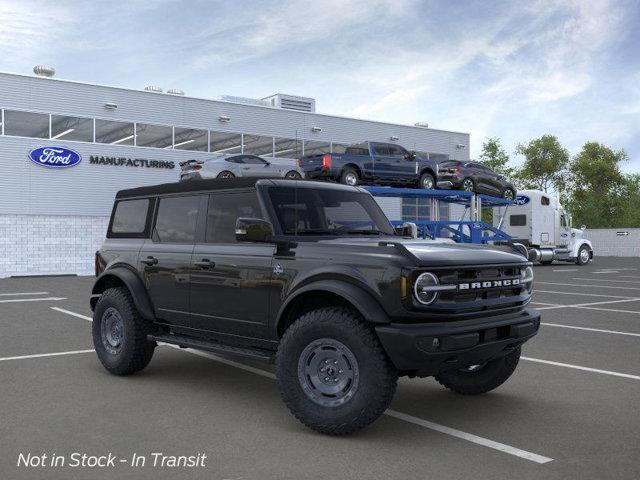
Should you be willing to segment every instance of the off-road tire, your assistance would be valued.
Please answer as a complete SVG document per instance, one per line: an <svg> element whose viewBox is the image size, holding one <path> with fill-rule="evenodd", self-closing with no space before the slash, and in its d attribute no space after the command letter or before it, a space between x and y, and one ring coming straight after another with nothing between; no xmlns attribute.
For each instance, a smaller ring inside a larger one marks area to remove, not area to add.
<svg viewBox="0 0 640 480"><path fill-rule="evenodd" d="M517 349L507 355L491 361L475 371L470 372L461 370L456 370L443 372L435 376L436 380L445 387L457 393L464 395L476 395L488 392L503 384L514 372L518 364L521 352L520 346Z"/></svg>
<svg viewBox="0 0 640 480"><path fill-rule="evenodd" d="M92 334L94 346L99 359L103 366L111 373L117 375L127 375L135 373L145 368L152 358L156 343L147 340L147 335L153 331L150 323L142 318L136 308L130 292L124 287L106 289L96 304L93 317ZM104 313L110 308L115 309L122 319L122 340L119 350L115 354L108 351L103 342L101 329Z"/></svg>
<svg viewBox="0 0 640 480"><path fill-rule="evenodd" d="M431 187L428 189L435 189L436 187L436 183L435 179L433 175L429 173L423 173L420 177L419 182L418 184L419 188L423 189L428 188L424 186L426 181L427 182L430 178L431 183Z"/></svg>
<svg viewBox="0 0 640 480"><path fill-rule="evenodd" d="M307 313L298 318L286 331L280 343L276 358L276 376L282 399L292 413L301 423L318 432L330 435L345 435L366 427L378 418L389 406L396 389L398 374L383 350L374 331L357 313L345 308L327 307ZM345 403L337 406L322 406L311 400L304 390L298 375L298 363L306 348L318 340L327 338L340 342L349 348L356 360L359 373L358 383L354 393Z"/></svg>
<svg viewBox="0 0 640 480"><path fill-rule="evenodd" d="M346 167L348 168L343 169L340 179L340 183L351 186L357 186L360 182L360 178L357 171L350 167ZM355 176L355 183L348 183L349 174Z"/></svg>

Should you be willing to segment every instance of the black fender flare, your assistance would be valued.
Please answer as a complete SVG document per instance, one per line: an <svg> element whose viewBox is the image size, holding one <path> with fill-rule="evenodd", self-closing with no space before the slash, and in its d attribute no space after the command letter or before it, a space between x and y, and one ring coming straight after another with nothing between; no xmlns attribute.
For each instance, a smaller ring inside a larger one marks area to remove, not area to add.
<svg viewBox="0 0 640 480"><path fill-rule="evenodd" d="M276 324L276 329L278 332L285 314L288 308L295 300L306 293L314 291L322 291L331 293L340 296L353 305L363 317L366 321L382 324L390 322L389 317L380 304L373 296L362 288L342 280L318 280L305 285L294 292L283 304L278 312Z"/></svg>
<svg viewBox="0 0 640 480"><path fill-rule="evenodd" d="M143 282L140 277L129 269L124 267L114 267L103 272L96 280L92 289L91 306L93 311L101 293L105 290L105 286L110 278L116 278L122 282L127 288L131 294L135 305L141 316L146 320L155 321L154 310Z"/></svg>

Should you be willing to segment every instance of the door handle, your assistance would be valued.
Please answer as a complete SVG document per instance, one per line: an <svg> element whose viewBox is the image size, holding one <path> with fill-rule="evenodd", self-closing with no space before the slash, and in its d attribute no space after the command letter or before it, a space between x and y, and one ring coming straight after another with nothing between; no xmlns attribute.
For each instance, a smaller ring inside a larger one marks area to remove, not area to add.
<svg viewBox="0 0 640 480"><path fill-rule="evenodd" d="M145 259L140 260L141 262L149 266L155 265L158 264L158 259L152 256L149 256Z"/></svg>
<svg viewBox="0 0 640 480"><path fill-rule="evenodd" d="M201 259L203 260L194 262L194 266L196 266L204 269L211 268L215 267L215 262L212 261L208 259Z"/></svg>
<svg viewBox="0 0 640 480"><path fill-rule="evenodd" d="M248 170L251 168L249 167L242 167L242 170Z"/></svg>

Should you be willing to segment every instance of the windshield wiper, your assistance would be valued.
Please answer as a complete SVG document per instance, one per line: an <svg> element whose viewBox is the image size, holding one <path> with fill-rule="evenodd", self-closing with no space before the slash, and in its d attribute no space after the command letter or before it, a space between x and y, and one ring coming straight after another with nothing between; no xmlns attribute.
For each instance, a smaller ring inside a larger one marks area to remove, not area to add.
<svg viewBox="0 0 640 480"><path fill-rule="evenodd" d="M388 234L379 230L361 230L355 229L357 230L341 230L340 232L342 233L351 235L351 234L372 235L388 235Z"/></svg>
<svg viewBox="0 0 640 480"><path fill-rule="evenodd" d="M286 235L330 235L334 234L335 230L323 229L306 229L294 231L290 230L285 232Z"/></svg>

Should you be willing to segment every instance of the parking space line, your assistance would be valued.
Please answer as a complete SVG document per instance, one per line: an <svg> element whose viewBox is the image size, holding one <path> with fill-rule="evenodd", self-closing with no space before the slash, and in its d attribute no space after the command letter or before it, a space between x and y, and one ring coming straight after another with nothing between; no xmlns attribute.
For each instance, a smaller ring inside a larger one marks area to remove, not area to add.
<svg viewBox="0 0 640 480"><path fill-rule="evenodd" d="M619 309L600 308L596 307L586 306L577 306L574 308L593 310L609 312L623 313L632 314L640 314L640 311L625 310Z"/></svg>
<svg viewBox="0 0 640 480"><path fill-rule="evenodd" d="M389 409L385 411L386 415L436 431L480 445L510 454L536 463L543 464L553 461L553 459L523 450L459 430L425 420L393 410Z"/></svg>
<svg viewBox="0 0 640 480"><path fill-rule="evenodd" d="M547 293L551 294L572 295L580 296L599 297L611 298L626 299L633 299L640 300L640 297L635 297L612 295L597 294L591 293L569 292L551 291L534 289L534 293Z"/></svg>
<svg viewBox="0 0 640 480"><path fill-rule="evenodd" d="M624 280L620 280L604 279L600 278L594 279L596 278L590 278L572 277L572 280L593 281L598 281L616 283L632 284L636 284L640 283L640 281Z"/></svg>
<svg viewBox="0 0 640 480"><path fill-rule="evenodd" d="M558 324L545 322L541 322L541 325L571 329L581 330L602 333L615 334L620 335L633 336L640 337L640 333L625 332L609 330L593 328L568 325Z"/></svg>
<svg viewBox="0 0 640 480"><path fill-rule="evenodd" d="M0 300L0 303L11 303L26 302L49 301L56 301L65 300L68 298L64 297L43 297L45 298L14 299L4 299Z"/></svg>
<svg viewBox="0 0 640 480"><path fill-rule="evenodd" d="M39 354L27 355L8 357L1 357L0 361L4 361L17 360L37 358L49 357L70 355L87 353L94 352L94 349L88 349L86 350L79 350L73 351L59 352Z"/></svg>
<svg viewBox="0 0 640 480"><path fill-rule="evenodd" d="M91 317L76 313L62 308L56 307L49 307L53 310L73 316L92 322L92 318Z"/></svg>
<svg viewBox="0 0 640 480"><path fill-rule="evenodd" d="M635 380L640 380L640 376L636 375L604 370L559 362L552 361L528 357L521 356L520 359L523 360L539 363L579 370L619 377L627 378Z"/></svg>
<svg viewBox="0 0 640 480"><path fill-rule="evenodd" d="M391 417L461 439L515 456L540 464L544 464L553 461L553 459L504 444L482 437L422 419L414 416L395 411L396 410L387 409L384 414ZM226 359L213 354L201 351L189 349L182 349L174 345L162 344L189 353L244 370L270 379L275 380L275 376L273 373Z"/></svg>
<svg viewBox="0 0 640 480"><path fill-rule="evenodd" d="M640 287L626 287L606 285L596 285L574 284L560 283L554 282L536 281L537 284L560 285L563 286L588 287L593 288L607 288L627 290L640 290Z"/></svg>
<svg viewBox="0 0 640 480"><path fill-rule="evenodd" d="M0 293L0 297L3 296L17 296L36 295L47 295L50 293L48 292L20 292L18 293Z"/></svg>
<svg viewBox="0 0 640 480"><path fill-rule="evenodd" d="M536 307L537 310L545 310L563 308L589 308L593 305L603 305L607 304L616 303L633 302L640 301L640 298L630 298L626 299L613 300L598 302L594 302L579 304L564 305L558 304L541 304L543 305L547 305L549 306ZM598 310L613 311L618 311L614 309L593 308ZM533 303L540 303L538 302L530 302Z"/></svg>

